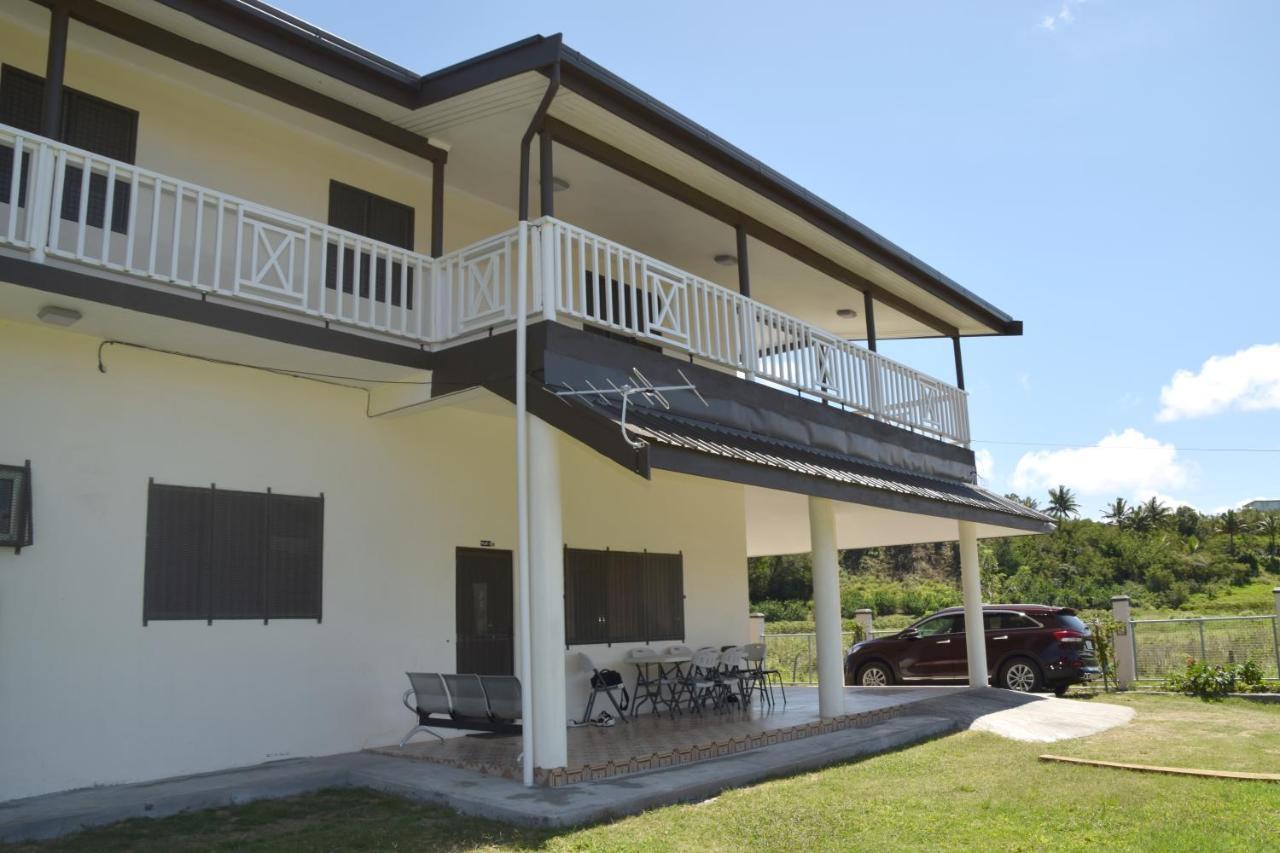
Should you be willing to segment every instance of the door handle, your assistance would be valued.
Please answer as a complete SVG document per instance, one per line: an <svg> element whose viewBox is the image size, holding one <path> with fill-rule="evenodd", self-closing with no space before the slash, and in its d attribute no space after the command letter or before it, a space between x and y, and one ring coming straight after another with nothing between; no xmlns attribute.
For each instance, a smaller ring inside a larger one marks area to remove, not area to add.
<svg viewBox="0 0 1280 853"><path fill-rule="evenodd" d="M1008 635L1004 635L992 638L994 640L1006 640L1008 639Z"/></svg>
<svg viewBox="0 0 1280 853"><path fill-rule="evenodd" d="M947 644L951 643L951 639L946 639L937 641L936 640L937 644Z"/></svg>

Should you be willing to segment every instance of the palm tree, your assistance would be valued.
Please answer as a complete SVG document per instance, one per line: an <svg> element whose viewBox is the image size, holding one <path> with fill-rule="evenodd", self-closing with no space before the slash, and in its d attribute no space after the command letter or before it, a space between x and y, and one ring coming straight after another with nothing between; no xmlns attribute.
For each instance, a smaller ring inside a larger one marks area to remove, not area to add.
<svg viewBox="0 0 1280 853"><path fill-rule="evenodd" d="M1079 505L1074 493L1063 484L1055 488L1051 488L1048 493L1048 505L1045 511L1060 521L1078 515Z"/></svg>
<svg viewBox="0 0 1280 853"><path fill-rule="evenodd" d="M1244 527L1243 522L1239 514L1233 509L1228 509L1222 516L1219 521L1219 527L1222 532L1227 534L1229 538L1229 552L1232 558L1236 557L1235 536L1243 532Z"/></svg>
<svg viewBox="0 0 1280 853"><path fill-rule="evenodd" d="M1156 497L1152 496L1148 501L1142 504L1140 509L1146 517L1151 528L1163 527L1172 514L1170 509Z"/></svg>
<svg viewBox="0 0 1280 853"><path fill-rule="evenodd" d="M1112 503L1108 505L1103 515L1104 519L1114 524L1119 528L1123 529L1127 524L1131 510L1126 500L1121 497L1117 497Z"/></svg>
<svg viewBox="0 0 1280 853"><path fill-rule="evenodd" d="M1024 497L1012 492L1005 495L1006 498L1034 510L1038 510L1039 506L1038 501L1032 497Z"/></svg>
<svg viewBox="0 0 1280 853"><path fill-rule="evenodd" d="M1274 569L1276 562L1276 555L1277 538L1280 533L1280 513L1273 511L1264 514L1258 528L1260 533L1268 537L1269 543L1269 566Z"/></svg>

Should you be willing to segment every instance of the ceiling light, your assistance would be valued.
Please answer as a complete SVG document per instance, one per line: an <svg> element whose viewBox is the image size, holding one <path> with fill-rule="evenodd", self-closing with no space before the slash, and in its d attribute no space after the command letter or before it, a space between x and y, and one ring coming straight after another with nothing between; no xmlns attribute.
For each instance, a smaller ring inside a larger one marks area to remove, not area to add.
<svg viewBox="0 0 1280 853"><path fill-rule="evenodd" d="M857 311L851 308L841 308L836 312L839 317L847 319L857 318Z"/></svg>
<svg viewBox="0 0 1280 853"><path fill-rule="evenodd" d="M738 264L738 259L735 255L727 253L722 253L714 256L715 263L722 266L734 266Z"/></svg>
<svg viewBox="0 0 1280 853"><path fill-rule="evenodd" d="M52 325L63 326L70 326L82 319L82 313L76 309L48 305L40 308L37 313L37 318L41 321Z"/></svg>

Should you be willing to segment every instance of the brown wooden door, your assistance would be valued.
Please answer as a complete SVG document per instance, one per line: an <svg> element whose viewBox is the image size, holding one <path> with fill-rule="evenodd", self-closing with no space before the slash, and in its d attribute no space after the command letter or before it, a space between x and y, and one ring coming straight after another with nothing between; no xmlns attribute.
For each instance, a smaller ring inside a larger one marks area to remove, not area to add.
<svg viewBox="0 0 1280 853"><path fill-rule="evenodd" d="M456 644L457 650L456 673L514 675L513 589L512 552L503 550L458 548L456 558Z"/></svg>

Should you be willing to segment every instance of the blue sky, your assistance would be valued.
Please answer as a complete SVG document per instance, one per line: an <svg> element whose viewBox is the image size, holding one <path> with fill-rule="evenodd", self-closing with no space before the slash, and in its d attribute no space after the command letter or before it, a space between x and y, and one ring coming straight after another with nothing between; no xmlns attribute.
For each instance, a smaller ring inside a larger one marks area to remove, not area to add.
<svg viewBox="0 0 1280 853"><path fill-rule="evenodd" d="M535 33L563 32L568 44L816 192L1026 323L1025 337L965 341L974 438L991 488L1037 494L1059 481L1076 488L1089 515L1116 495L1132 498L1157 494L1210 512L1259 496L1280 497L1280 453L1207 452L1196 448L1280 448L1280 298L1273 250L1280 241L1279 3L1096 0L924 3L633 3L503 2L452 4L381 0L354 16L347 0L277 0L288 10L419 72L429 71ZM952 378L949 343L903 342L883 346L885 353L944 378Z"/></svg>

